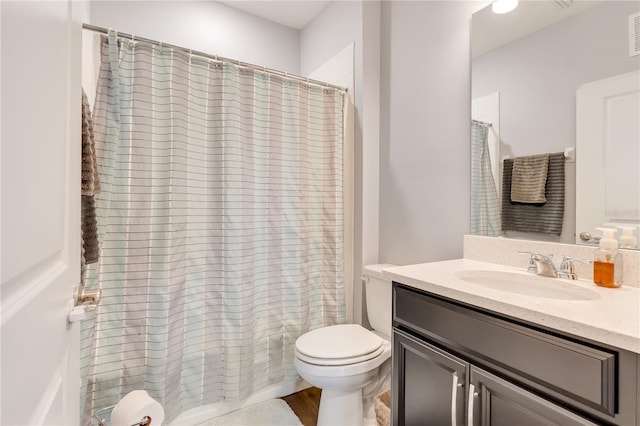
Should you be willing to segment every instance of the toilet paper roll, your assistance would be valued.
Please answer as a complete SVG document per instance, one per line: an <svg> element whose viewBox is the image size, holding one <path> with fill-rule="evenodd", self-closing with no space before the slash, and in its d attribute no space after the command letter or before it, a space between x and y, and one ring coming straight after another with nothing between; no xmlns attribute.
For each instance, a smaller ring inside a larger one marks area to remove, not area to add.
<svg viewBox="0 0 640 426"><path fill-rule="evenodd" d="M116 405L113 409L111 415L111 426L130 426L139 423L146 416L150 417L152 426L161 426L164 419L164 412L163 408L159 403L149 396L147 392L143 390L135 390L125 395Z"/></svg>

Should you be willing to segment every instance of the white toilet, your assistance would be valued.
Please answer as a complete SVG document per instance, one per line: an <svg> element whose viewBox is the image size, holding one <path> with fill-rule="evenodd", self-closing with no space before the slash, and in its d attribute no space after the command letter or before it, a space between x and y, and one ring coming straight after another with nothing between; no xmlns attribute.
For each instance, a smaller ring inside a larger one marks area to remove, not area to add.
<svg viewBox="0 0 640 426"><path fill-rule="evenodd" d="M373 331L368 330L357 324L344 324L325 327L308 332L297 339L295 346L295 366L301 377L314 386L322 389L317 426L361 426L363 422L362 388L377 377L379 368L391 355L391 334L392 284L382 274L382 269L394 266L389 264L370 265L364 268L364 276L368 318Z"/></svg>

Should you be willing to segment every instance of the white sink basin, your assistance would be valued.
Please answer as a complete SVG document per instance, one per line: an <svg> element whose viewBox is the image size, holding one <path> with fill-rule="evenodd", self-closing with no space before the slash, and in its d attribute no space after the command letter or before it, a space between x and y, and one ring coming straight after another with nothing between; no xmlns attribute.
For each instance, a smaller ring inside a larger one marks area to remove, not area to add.
<svg viewBox="0 0 640 426"><path fill-rule="evenodd" d="M561 300L582 301L599 299L600 295L596 292L564 280L529 274L500 271L478 270L465 270L454 273L456 277L466 282L494 290L532 297Z"/></svg>

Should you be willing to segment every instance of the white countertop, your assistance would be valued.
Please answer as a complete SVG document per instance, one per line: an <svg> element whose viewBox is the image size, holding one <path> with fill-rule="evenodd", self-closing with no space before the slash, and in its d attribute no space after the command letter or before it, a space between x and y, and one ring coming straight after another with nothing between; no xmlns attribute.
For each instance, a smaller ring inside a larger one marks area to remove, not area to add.
<svg viewBox="0 0 640 426"><path fill-rule="evenodd" d="M465 281L455 276L456 272L464 270L502 271L528 275L524 269L467 259L453 260L395 267L385 269L384 273L395 281L417 289L459 301L471 305L556 330L634 352L640 354L640 288L623 286L616 289L602 288L589 281L579 280L573 281L556 279L561 286L574 285L598 294L594 300L560 300L528 296L505 291L491 289Z"/></svg>

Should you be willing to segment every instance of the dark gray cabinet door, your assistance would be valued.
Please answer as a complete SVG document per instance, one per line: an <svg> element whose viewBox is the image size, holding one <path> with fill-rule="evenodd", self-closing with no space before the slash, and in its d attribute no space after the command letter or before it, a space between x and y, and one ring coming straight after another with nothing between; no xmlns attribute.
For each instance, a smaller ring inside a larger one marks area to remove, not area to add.
<svg viewBox="0 0 640 426"><path fill-rule="evenodd" d="M540 426L557 425L562 426L585 425L595 425L595 424L559 406L479 368L471 366L470 383L468 394L468 415L472 412L473 420L472 425L493 426Z"/></svg>
<svg viewBox="0 0 640 426"><path fill-rule="evenodd" d="M393 393L392 408L394 425L419 425L456 426L464 424L465 404L464 405L467 363L433 346L416 340L407 335L395 331L394 335L393 372Z"/></svg>

